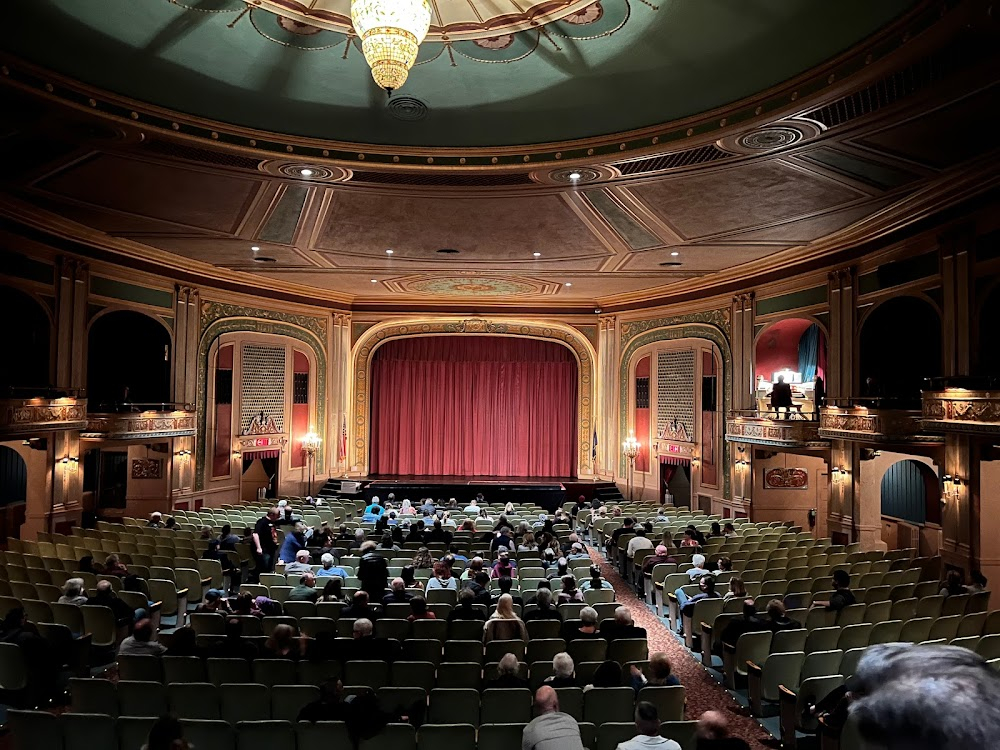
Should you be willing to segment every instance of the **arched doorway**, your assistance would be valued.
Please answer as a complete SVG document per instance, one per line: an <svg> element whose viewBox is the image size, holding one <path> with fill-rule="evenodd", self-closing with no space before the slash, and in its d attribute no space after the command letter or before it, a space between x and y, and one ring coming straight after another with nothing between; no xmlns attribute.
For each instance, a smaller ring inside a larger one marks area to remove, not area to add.
<svg viewBox="0 0 1000 750"><path fill-rule="evenodd" d="M859 358L860 383L863 396L895 398L913 402L915 408L919 408L920 394L924 379L942 375L942 328L939 314L930 302L914 296L903 296L886 301L875 308L863 321L860 333Z"/></svg>
<svg viewBox="0 0 1000 750"><path fill-rule="evenodd" d="M0 535L18 537L20 527L25 521L25 505L27 497L27 466L22 456L12 448L0 445Z"/></svg>
<svg viewBox="0 0 1000 750"><path fill-rule="evenodd" d="M171 346L170 335L164 325L147 315L132 311L114 311L98 317L91 326L88 337L87 391L90 411L113 410L116 403L157 404L170 402Z"/></svg>
<svg viewBox="0 0 1000 750"><path fill-rule="evenodd" d="M0 391L13 387L34 387L51 385L50 374L51 323L47 314L39 302L24 292L8 287L0 287L0 318L8 323L4 329L3 346L0 350Z"/></svg>
<svg viewBox="0 0 1000 750"><path fill-rule="evenodd" d="M766 327L758 336L755 347L754 370L757 407L762 411L769 410L769 395L775 382L780 378L792 386L793 402L804 413L813 413L815 405L815 389L818 385L824 390L823 384L826 378L827 358L827 336L818 323L806 318L790 318L778 321Z"/></svg>
<svg viewBox="0 0 1000 750"><path fill-rule="evenodd" d="M919 539L915 540L904 530L941 522L941 491L940 482L934 471L925 463L910 458L892 463L882 477L880 486L881 512L885 528L889 529L890 538L884 539L891 548L919 546Z"/></svg>

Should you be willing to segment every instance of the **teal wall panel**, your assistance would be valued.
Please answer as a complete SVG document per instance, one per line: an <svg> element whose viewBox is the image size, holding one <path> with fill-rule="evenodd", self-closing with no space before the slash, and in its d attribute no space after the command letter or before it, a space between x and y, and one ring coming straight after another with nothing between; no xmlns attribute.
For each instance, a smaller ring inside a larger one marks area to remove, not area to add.
<svg viewBox="0 0 1000 750"><path fill-rule="evenodd" d="M827 302L827 286L819 286L773 297L758 299L756 305L756 315L762 315L808 307Z"/></svg>
<svg viewBox="0 0 1000 750"><path fill-rule="evenodd" d="M91 277L91 292L96 295L153 306L172 309L173 305L173 294L169 291L158 289L154 289L111 279L95 275Z"/></svg>
<svg viewBox="0 0 1000 750"><path fill-rule="evenodd" d="M904 460L891 465L883 477L881 484L881 509L882 515L894 517L916 524L926 524L927 488L924 475L918 462L910 460Z"/></svg>

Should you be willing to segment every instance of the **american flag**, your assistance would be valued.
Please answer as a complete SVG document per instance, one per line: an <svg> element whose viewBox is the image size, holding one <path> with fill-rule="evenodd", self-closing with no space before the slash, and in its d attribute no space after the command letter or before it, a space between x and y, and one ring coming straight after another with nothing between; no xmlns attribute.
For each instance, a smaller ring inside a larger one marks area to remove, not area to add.
<svg viewBox="0 0 1000 750"><path fill-rule="evenodd" d="M339 447L339 458L342 460L346 459L347 455L347 429L346 414L344 414L343 419Z"/></svg>

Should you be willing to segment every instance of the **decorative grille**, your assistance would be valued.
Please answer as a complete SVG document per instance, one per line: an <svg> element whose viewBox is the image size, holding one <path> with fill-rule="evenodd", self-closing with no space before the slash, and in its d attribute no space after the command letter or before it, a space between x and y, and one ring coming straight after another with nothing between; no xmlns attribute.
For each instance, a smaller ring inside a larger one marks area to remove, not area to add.
<svg viewBox="0 0 1000 750"><path fill-rule="evenodd" d="M691 350L658 351L657 360L657 435L661 433L666 425L675 419L683 425L690 439L694 440L695 362L695 352Z"/></svg>
<svg viewBox="0 0 1000 750"><path fill-rule="evenodd" d="M242 346L241 421L241 433L246 434L253 420L263 412L265 420L272 418L280 431L284 433L285 353L284 347L273 347L250 344Z"/></svg>

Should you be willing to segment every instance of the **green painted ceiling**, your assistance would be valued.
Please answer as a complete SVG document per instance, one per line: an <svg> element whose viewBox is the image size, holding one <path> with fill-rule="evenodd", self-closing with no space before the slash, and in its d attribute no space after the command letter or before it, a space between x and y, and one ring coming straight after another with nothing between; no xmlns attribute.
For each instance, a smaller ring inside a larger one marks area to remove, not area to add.
<svg viewBox="0 0 1000 750"><path fill-rule="evenodd" d="M638 0L602 0L602 18L591 25L549 24L546 35L522 31L506 49L492 50L468 41L451 48L425 43L418 63L399 95L419 98L430 110L422 121L399 121L387 110L385 94L374 85L359 49L333 30L304 35L288 33L271 13L258 9L236 20L244 4L238 0L182 0L190 9L162 0L8 0L0 37L3 50L104 89L181 112L262 130L333 140L406 146L496 146L568 140L655 125L715 108L768 88L818 64L865 38L909 7L914 0L661 0L657 11ZM437 0L439 4L489 2L485 0ZM597 39L567 38L605 33Z"/></svg>

